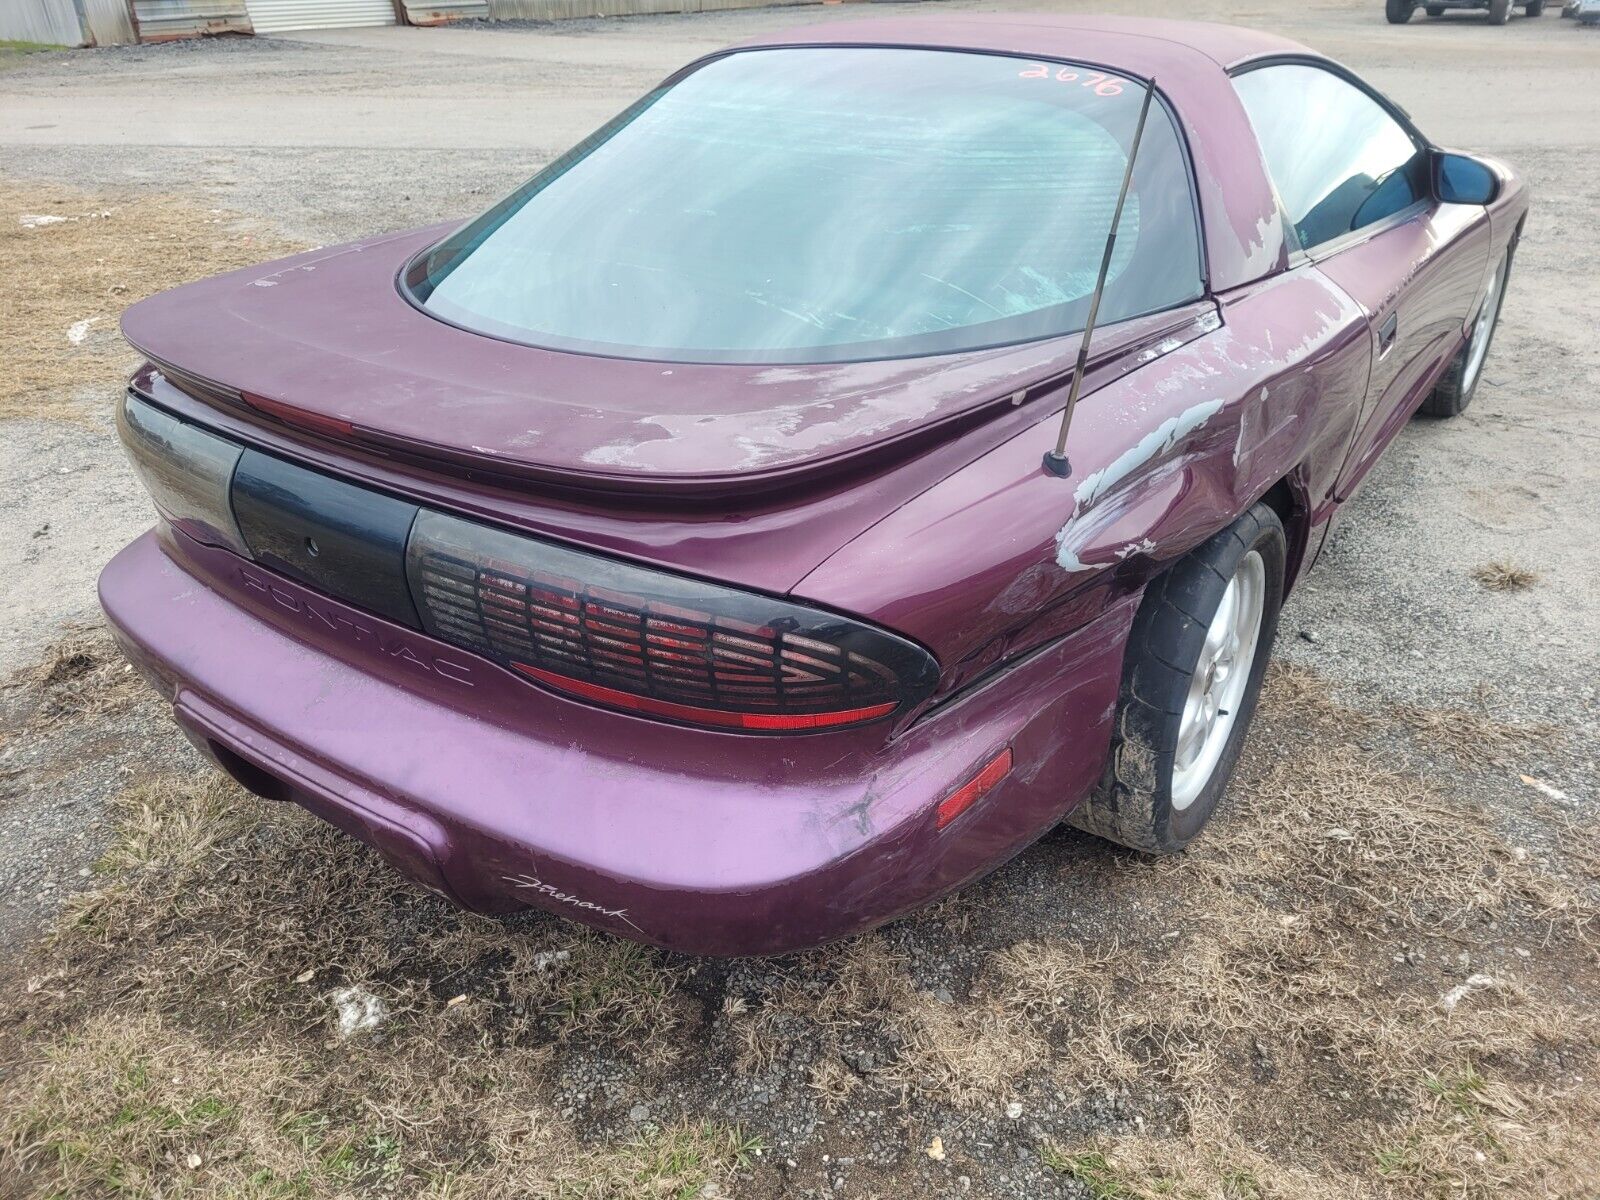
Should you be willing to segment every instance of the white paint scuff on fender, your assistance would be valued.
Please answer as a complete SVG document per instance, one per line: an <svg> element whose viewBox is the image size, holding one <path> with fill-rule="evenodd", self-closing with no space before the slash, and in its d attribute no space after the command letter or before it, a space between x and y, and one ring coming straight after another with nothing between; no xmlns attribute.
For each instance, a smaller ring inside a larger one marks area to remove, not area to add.
<svg viewBox="0 0 1600 1200"><path fill-rule="evenodd" d="M1070 573L1080 572L1095 569L1094 565L1083 563L1076 554L1066 543L1066 538L1070 525L1070 521L1068 526L1064 526L1056 535L1057 553L1056 559L1058 566Z"/></svg>
<svg viewBox="0 0 1600 1200"><path fill-rule="evenodd" d="M1098 498L1141 466L1169 450L1184 438L1200 428L1224 406L1225 400L1217 399L1195 405L1163 423L1106 467L1085 477L1075 491L1075 515L1090 507Z"/></svg>
<svg viewBox="0 0 1600 1200"><path fill-rule="evenodd" d="M1104 468L1085 477L1075 490L1073 515L1056 535L1056 562L1064 571L1077 572L1099 569L1105 563L1084 563L1074 546L1068 544L1069 532L1073 530L1074 521L1104 495L1142 466L1167 453L1185 438L1202 427L1224 407L1225 400L1217 399L1197 404L1164 422ZM1155 545L1147 538L1127 544L1115 551L1115 558L1121 559L1135 553L1148 553Z"/></svg>

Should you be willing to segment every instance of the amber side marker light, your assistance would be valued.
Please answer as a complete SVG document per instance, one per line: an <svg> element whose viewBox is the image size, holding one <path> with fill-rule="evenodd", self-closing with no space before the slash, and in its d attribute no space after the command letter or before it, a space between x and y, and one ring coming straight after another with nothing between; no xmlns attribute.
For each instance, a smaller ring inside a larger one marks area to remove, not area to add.
<svg viewBox="0 0 1600 1200"><path fill-rule="evenodd" d="M940 803L937 809L936 828L943 829L993 789L1011 770L1013 763L1012 749L1008 745L987 764L970 780Z"/></svg>

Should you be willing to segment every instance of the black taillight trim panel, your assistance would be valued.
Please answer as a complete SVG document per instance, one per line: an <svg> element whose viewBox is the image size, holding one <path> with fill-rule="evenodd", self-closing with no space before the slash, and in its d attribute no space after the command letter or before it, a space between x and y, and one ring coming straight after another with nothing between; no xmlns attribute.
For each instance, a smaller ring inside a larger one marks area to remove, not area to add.
<svg viewBox="0 0 1600 1200"><path fill-rule="evenodd" d="M253 558L261 565L412 628L421 628L406 576L406 545L419 506L302 467L255 450L246 450L235 469L232 490L233 512Z"/></svg>

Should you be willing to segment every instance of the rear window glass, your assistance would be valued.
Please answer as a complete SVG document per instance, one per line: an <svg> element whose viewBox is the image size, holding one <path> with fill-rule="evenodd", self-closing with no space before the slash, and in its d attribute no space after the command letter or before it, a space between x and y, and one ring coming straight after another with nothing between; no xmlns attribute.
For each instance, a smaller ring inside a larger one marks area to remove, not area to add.
<svg viewBox="0 0 1600 1200"><path fill-rule="evenodd" d="M798 48L741 52L714 60L648 96L481 217L412 263L404 282L414 301L439 318L489 335L552 348L684 361L827 362L950 352L1067 334L1083 327L1142 95L1142 84L1080 67L991 55L881 48ZM1103 324L1191 301L1202 293L1200 255L1187 164L1169 118L1159 104L1151 109L1099 319Z"/></svg>

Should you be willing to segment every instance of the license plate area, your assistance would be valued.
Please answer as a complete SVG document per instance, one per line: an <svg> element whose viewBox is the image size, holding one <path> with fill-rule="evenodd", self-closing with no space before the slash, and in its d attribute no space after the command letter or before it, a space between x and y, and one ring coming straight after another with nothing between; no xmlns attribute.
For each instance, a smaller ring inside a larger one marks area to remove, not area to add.
<svg viewBox="0 0 1600 1200"><path fill-rule="evenodd" d="M413 628L421 628L406 578L405 559L406 541L418 510L414 505L316 473L253 450L245 450L234 473L232 491L233 512L252 556L262 565L336 597Z"/></svg>

